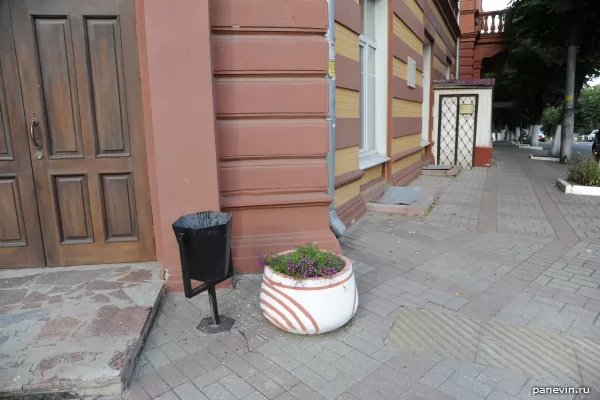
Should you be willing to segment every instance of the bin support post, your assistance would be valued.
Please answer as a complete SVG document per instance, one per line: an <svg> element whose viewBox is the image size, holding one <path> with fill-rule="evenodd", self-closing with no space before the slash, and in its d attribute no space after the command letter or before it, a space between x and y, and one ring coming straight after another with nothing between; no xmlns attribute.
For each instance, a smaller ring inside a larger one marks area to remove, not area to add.
<svg viewBox="0 0 600 400"><path fill-rule="evenodd" d="M209 301L211 312L211 316L213 324L214 325L219 325L220 321L219 320L218 308L216 294L216 290L214 285L211 285L208 289Z"/></svg>

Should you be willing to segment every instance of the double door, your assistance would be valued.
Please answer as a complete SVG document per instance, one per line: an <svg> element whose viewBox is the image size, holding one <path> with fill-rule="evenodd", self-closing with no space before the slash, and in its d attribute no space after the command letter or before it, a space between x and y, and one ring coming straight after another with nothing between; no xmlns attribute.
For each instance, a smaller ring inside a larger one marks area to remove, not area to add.
<svg viewBox="0 0 600 400"><path fill-rule="evenodd" d="M440 95L438 102L439 113L438 118L438 148L437 163L440 165L457 165L463 168L472 168L474 160L474 151L476 142L478 95L474 94L472 95Z"/></svg>
<svg viewBox="0 0 600 400"><path fill-rule="evenodd" d="M146 162L134 5L133 0L0 0L0 268L34 267L145 261L152 260L155 256Z"/></svg>

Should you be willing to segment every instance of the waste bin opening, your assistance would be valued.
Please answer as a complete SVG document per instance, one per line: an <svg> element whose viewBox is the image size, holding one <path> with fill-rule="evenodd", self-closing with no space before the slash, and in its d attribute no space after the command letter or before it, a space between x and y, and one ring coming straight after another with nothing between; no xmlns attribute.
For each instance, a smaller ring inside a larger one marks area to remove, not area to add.
<svg viewBox="0 0 600 400"><path fill-rule="evenodd" d="M227 224L232 217L232 215L228 213L210 211L208 212L203 212L192 214L188 214L181 217L172 224L174 228L188 229L193 230Z"/></svg>

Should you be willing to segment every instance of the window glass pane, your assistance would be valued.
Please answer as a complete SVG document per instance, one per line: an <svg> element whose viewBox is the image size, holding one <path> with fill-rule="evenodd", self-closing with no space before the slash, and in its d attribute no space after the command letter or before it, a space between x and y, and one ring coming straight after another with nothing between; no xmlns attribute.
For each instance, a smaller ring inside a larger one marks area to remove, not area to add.
<svg viewBox="0 0 600 400"><path fill-rule="evenodd" d="M367 81L367 105L366 109L367 119L367 143L366 145L368 150L374 150L375 146L375 109L376 105L375 86L375 75L369 75Z"/></svg>
<svg viewBox="0 0 600 400"><path fill-rule="evenodd" d="M362 0L363 6L363 35L367 37L372 40L375 40L375 0Z"/></svg>
<svg viewBox="0 0 600 400"><path fill-rule="evenodd" d="M368 74L374 76L375 74L375 54L376 50L373 47L367 46L369 55L368 60Z"/></svg>
<svg viewBox="0 0 600 400"><path fill-rule="evenodd" d="M361 123L361 137L360 150L365 149L365 143L366 145L365 136L366 129L365 124L365 108L364 110L365 103L364 99L365 87L365 78L364 80L365 72L365 57L364 50L365 52L364 46L361 45L359 48L360 50L360 55L361 77L361 91L359 96L360 102L359 116Z"/></svg>

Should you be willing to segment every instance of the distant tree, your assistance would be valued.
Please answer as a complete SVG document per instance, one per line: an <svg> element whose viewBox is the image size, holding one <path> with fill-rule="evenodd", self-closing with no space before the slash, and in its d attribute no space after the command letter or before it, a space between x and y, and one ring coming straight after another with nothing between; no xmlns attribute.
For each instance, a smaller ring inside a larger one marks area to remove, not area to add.
<svg viewBox="0 0 600 400"><path fill-rule="evenodd" d="M545 109L542 116L542 123L544 131L547 137L553 135L557 125L561 124L562 111L561 107L554 106L550 106Z"/></svg>
<svg viewBox="0 0 600 400"><path fill-rule="evenodd" d="M554 60L562 67L563 75L562 81L566 83L563 94L564 109L563 114L563 142L561 148L562 159L570 159L571 155L575 113L575 105L579 94L588 78L598 74L600 63L600 1L596 0L513 0L507 18L515 43L535 43L537 48L546 48L554 52L558 49L562 49L562 54ZM548 80L559 79L553 74Z"/></svg>
<svg viewBox="0 0 600 400"><path fill-rule="evenodd" d="M600 86L595 86L593 87L586 87L582 90L577 103L578 126L588 133L593 130L600 128Z"/></svg>

